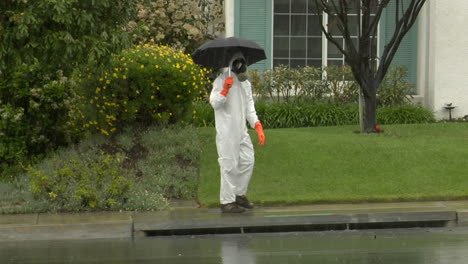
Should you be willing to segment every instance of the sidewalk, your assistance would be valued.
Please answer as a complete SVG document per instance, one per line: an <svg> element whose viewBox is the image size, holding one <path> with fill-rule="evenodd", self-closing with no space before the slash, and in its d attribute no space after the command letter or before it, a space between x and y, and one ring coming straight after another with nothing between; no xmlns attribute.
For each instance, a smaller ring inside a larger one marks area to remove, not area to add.
<svg viewBox="0 0 468 264"><path fill-rule="evenodd" d="M233 233L326 230L345 230L375 228L439 226L468 226L468 200L464 201L407 202L395 203L339 204L268 207L259 207L245 213L236 215L221 214L219 208L197 208L192 201L174 202L171 209L159 212L116 212L44 214L0 215L0 241L83 239L129 238L138 238L159 235Z"/></svg>

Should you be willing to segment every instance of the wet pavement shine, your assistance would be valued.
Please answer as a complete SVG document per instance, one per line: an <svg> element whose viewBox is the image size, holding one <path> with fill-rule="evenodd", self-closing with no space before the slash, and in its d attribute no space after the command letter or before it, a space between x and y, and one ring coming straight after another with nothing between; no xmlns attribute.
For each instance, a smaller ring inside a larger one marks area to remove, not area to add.
<svg viewBox="0 0 468 264"><path fill-rule="evenodd" d="M254 264L297 263L344 264L391 264L395 263L422 264L468 264L468 227L455 227L453 228L421 228L343 231L268 233L259 233L223 235L176 236L138 238L133 240L128 239L45 241L0 242L0 263L142 263L191 263Z"/></svg>

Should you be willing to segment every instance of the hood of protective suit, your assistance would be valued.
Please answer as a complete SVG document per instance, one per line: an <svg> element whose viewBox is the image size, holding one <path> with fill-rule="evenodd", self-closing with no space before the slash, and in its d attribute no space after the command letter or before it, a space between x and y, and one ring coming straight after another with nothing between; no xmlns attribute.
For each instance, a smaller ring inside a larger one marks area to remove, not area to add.
<svg viewBox="0 0 468 264"><path fill-rule="evenodd" d="M248 75L246 59L245 58L241 52L237 52L239 53L234 54L229 64L230 70L234 73L235 73L238 79L242 82L247 80L248 79Z"/></svg>

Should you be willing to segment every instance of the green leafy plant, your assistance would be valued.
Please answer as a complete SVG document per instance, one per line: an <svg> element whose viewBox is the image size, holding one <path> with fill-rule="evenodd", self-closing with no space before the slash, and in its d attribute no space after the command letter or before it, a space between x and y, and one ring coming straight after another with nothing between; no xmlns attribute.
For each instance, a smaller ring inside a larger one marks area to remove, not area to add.
<svg viewBox="0 0 468 264"><path fill-rule="evenodd" d="M77 98L73 81L69 78L72 71L89 65L99 67L108 63L112 52L118 52L132 43L131 37L122 29L135 14L136 6L132 0L109 0L93 1L71 0L53 1L45 0L23 1L15 0L11 1L0 1L0 30L1 34L0 49L0 125L0 175L5 175L5 170L12 171L8 167L18 165L19 161L27 163L37 155L41 155L52 149L72 142L82 131L81 114L76 106Z"/></svg>
<svg viewBox="0 0 468 264"><path fill-rule="evenodd" d="M323 69L326 74L326 77L323 84L326 88L322 90L327 92L329 96L328 99L333 102L338 103L354 103L358 101L358 91L359 87L354 78L351 71L350 67L342 66L329 66Z"/></svg>
<svg viewBox="0 0 468 264"><path fill-rule="evenodd" d="M319 102L315 103L273 103L257 102L256 105L257 114L262 123L265 128L289 128L300 127L323 126L351 125L355 125L359 123L358 104L335 104ZM430 110L419 106L409 105L397 106L379 107L377 111L377 119L379 124L399 124L422 123L429 123L435 121L433 114ZM197 102L196 107L198 113L203 113L194 120L193 124L201 127L214 126L214 114L211 105L205 102Z"/></svg>
<svg viewBox="0 0 468 264"><path fill-rule="evenodd" d="M206 76L207 70L193 63L189 55L166 46L145 44L126 51L114 57L111 70L106 72L98 80L93 92L89 94L89 103L95 106L97 120L92 120L87 124L108 136L123 126L134 124L141 124L145 125L174 123L182 120L191 109L192 101L203 93L202 87L209 81Z"/></svg>
<svg viewBox="0 0 468 264"><path fill-rule="evenodd" d="M193 115L188 118L190 119L187 121L197 127L210 127L214 126L214 111L210 104L208 102L200 100L198 100L193 102L192 111Z"/></svg>
<svg viewBox="0 0 468 264"><path fill-rule="evenodd" d="M423 123L427 123L436 122L433 113L429 110L425 108L415 105L405 104L407 105L389 107L389 106L381 107L377 109L377 122L380 124L402 124Z"/></svg>
<svg viewBox="0 0 468 264"><path fill-rule="evenodd" d="M358 110L357 105L341 105L320 103L300 104L285 103L275 104L263 104L261 103L257 105L257 113L265 128L289 128L315 126L330 126L337 125L356 124L358 121Z"/></svg>
<svg viewBox="0 0 468 264"><path fill-rule="evenodd" d="M29 166L25 174L20 176L17 180L20 184L8 184L4 186L0 185L0 195L4 195L9 198L0 203L0 212L33 212L56 211L111 210L160 210L168 206L168 201L172 199L195 199L198 182L201 143L196 129L189 126L176 125L162 128L155 126L148 128L141 126L128 126L111 138L98 133L88 137L77 144L65 149L59 150L34 166ZM7 210L1 206L8 206Z"/></svg>
<svg viewBox="0 0 468 264"><path fill-rule="evenodd" d="M122 169L123 156L119 155L98 155L96 160L88 157L80 157L71 155L68 159L54 158L55 162L46 164L42 169L28 168L28 173L31 183L31 191L35 199L48 200L55 210L99 209L114 208L121 208L130 194L129 192L132 182L128 177L128 173Z"/></svg>
<svg viewBox="0 0 468 264"><path fill-rule="evenodd" d="M404 67L391 67L385 77L378 89L377 98L378 105L389 106L398 106L406 104L411 102L412 95L414 92L414 84L411 84L407 79L408 73L408 69Z"/></svg>
<svg viewBox="0 0 468 264"><path fill-rule="evenodd" d="M350 67L345 67L331 66L322 68L312 67L289 68L283 65L281 65L271 70L260 72L255 70L251 72L251 81L254 93L259 101L266 102L289 102L300 103L321 102L342 104L353 103L357 103L359 87L354 79ZM407 69L400 67L392 67L379 88L378 94L378 98L379 105L402 105L410 102L408 96L410 96L414 87L406 80L407 76Z"/></svg>
<svg viewBox="0 0 468 264"><path fill-rule="evenodd" d="M63 75L61 71L51 76L51 80L38 84L33 84L40 72L40 65L37 63L32 65L24 65L18 68L13 79L7 83L3 83L3 95L7 97L6 101L0 105L0 170L2 171L9 166L13 166L33 155L41 154L47 151L73 142L81 137L83 116L78 108L79 97L75 91L76 86L74 82Z"/></svg>

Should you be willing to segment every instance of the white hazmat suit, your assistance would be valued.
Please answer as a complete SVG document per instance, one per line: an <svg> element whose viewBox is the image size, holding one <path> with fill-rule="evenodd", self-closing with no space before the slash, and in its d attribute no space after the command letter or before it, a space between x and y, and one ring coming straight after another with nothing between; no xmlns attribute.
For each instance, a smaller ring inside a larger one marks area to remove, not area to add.
<svg viewBox="0 0 468 264"><path fill-rule="evenodd" d="M246 124L246 120L253 129L258 121L252 94L251 83L247 80L240 82L236 74L233 74L233 84L229 90L227 96L222 95L223 87L225 80L231 74L227 72L218 76L213 83L213 89L210 95L210 103L214 109L215 115L217 152L219 157L218 161L221 169L221 181L220 200L221 204L227 204L235 202L237 196L241 196L247 194L248 185L252 175L254 164L254 151L251 139Z"/></svg>

